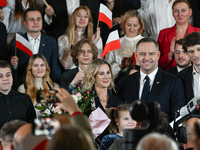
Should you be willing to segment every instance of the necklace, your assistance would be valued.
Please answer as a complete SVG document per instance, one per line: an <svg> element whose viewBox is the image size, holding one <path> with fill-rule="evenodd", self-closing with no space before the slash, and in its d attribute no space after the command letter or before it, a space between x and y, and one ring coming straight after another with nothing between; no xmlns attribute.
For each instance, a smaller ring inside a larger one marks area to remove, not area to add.
<svg viewBox="0 0 200 150"><path fill-rule="evenodd" d="M104 102L108 102L109 98L109 97L108 95L107 100L103 100L100 96L98 96L100 101Z"/></svg>

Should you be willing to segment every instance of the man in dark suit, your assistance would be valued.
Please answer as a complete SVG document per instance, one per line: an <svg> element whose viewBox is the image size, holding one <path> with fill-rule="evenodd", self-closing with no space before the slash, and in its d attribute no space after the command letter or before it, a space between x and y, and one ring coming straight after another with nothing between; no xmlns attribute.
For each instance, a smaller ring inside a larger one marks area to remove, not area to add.
<svg viewBox="0 0 200 150"><path fill-rule="evenodd" d="M157 42L150 38L143 38L137 43L136 48L136 52L135 56L140 66L140 71L133 74L127 77L121 79L118 86L117 95L123 99L125 103L131 103L136 100L149 101L155 101L159 103L161 107L161 110L170 116L170 120L174 119L174 113L177 108L180 108L185 105L185 101L183 83L179 78L169 74L165 72L158 68L158 61L160 57L160 54Z"/></svg>
<svg viewBox="0 0 200 150"><path fill-rule="evenodd" d="M69 17L72 13L74 9L80 6L86 6L90 9L92 16L93 20L94 34L96 31L98 18L99 8L99 1L97 0L47 0L47 2L49 5L48 7L44 6L45 7L44 10L45 10L44 15L44 30L46 31L47 35L54 37L56 40L62 35L66 32L68 25Z"/></svg>
<svg viewBox="0 0 200 150"><path fill-rule="evenodd" d="M35 54L39 53L43 54L47 61L51 70L51 75L50 73L51 79L55 82L60 83L61 70L60 69L58 63L58 50L57 45L55 39L52 38L41 33L42 25L42 17L41 13L38 9L34 8L30 8L25 11L24 21L24 25L25 25L27 29L27 33L26 33L22 36L31 43L32 47L32 53ZM15 39L13 39L11 43L10 52L9 51L9 56L11 59L11 63L13 71L15 71L15 77L17 74L17 78L21 78L26 74L26 68L28 64L30 57L28 54L23 51L19 49L18 48L15 55ZM22 78L18 84L18 85L23 84Z"/></svg>
<svg viewBox="0 0 200 150"><path fill-rule="evenodd" d="M76 90L78 85L80 85L84 78L85 74L86 73L84 73L88 66L92 61L92 60L97 58L98 56L98 50L94 43L91 41L86 39L82 39L74 46L71 52L71 55L74 63L77 67L73 69L69 69L65 71L62 75L61 80L61 87L65 88L66 89L70 92L72 93L76 91L73 90Z"/></svg>
<svg viewBox="0 0 200 150"><path fill-rule="evenodd" d="M177 66L171 68L166 71L167 72L173 74L173 75L177 75L178 73L179 72L184 69L191 65L191 61L189 57L182 47L183 45L184 39L179 39L179 40L175 42L174 49L174 59L176 63Z"/></svg>
<svg viewBox="0 0 200 150"><path fill-rule="evenodd" d="M198 32L194 32L189 34L185 37L185 40L183 44L183 48L188 55L193 64L193 65L181 71L178 75L183 81L184 84L186 101L188 102L194 97L200 97L200 33Z"/></svg>

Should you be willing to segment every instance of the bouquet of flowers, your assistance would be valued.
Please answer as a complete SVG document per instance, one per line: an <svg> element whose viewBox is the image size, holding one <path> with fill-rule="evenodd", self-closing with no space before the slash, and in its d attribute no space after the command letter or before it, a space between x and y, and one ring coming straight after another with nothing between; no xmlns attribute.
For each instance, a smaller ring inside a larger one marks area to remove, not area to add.
<svg viewBox="0 0 200 150"><path fill-rule="evenodd" d="M83 85L82 91L80 87L78 87L77 91L78 92L72 95L72 96L78 105L81 111L85 114L89 116L89 115L93 109L92 104L95 97L95 92L88 92L90 91L85 92L85 88ZM56 114L64 114L68 115L68 113L60 108L60 107L55 104L57 103L41 103L41 105L39 106L35 106L36 109L40 110L38 117L38 118L42 118L53 117L55 113Z"/></svg>

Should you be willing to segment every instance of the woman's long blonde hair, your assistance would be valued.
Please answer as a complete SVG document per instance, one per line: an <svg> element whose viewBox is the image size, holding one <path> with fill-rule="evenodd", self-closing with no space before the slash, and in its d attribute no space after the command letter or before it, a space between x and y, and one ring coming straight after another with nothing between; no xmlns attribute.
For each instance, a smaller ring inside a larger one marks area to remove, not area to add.
<svg viewBox="0 0 200 150"><path fill-rule="evenodd" d="M68 38L68 42L69 42L68 48L70 49L71 46L74 42L75 37L76 21L76 17L78 13L79 10L81 9L85 10L88 15L89 20L88 23L88 24L85 31L84 36L87 39L92 40L93 36L93 21L92 16L90 10L87 6L81 6L77 8L76 8L72 14L72 16L71 16L69 21L69 25L65 34L65 36L69 37ZM64 39L64 36L63 37Z"/></svg>
<svg viewBox="0 0 200 150"><path fill-rule="evenodd" d="M46 72L44 77L43 78L42 84L44 89L42 90L48 90L49 88L46 82L47 81L53 86L54 84L50 78L49 76L50 72L50 69L48 64L45 58L42 54L34 54L30 59L28 65L26 69L26 83L27 89L26 87L25 93L29 95L31 97L33 104L35 103L36 99L36 91L39 90L35 85L35 79L32 73L32 67L35 60L35 59L39 58L43 60L46 67Z"/></svg>
<svg viewBox="0 0 200 150"><path fill-rule="evenodd" d="M91 91L94 85L96 80L96 76L98 72L101 65L106 64L107 64L111 72L111 82L108 88L109 89L114 88L114 76L112 72L111 66L110 65L107 61L103 59L98 58L96 59L95 59L90 63L85 72L84 84L85 86L86 91Z"/></svg>

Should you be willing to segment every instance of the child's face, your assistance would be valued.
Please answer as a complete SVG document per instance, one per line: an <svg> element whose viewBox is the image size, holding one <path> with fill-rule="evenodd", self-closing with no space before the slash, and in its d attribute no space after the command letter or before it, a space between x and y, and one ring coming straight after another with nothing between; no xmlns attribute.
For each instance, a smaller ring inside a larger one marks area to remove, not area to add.
<svg viewBox="0 0 200 150"><path fill-rule="evenodd" d="M118 125L119 131L119 132L124 130L125 129L132 129L136 127L137 122L131 118L129 111L128 110L126 111L121 111L120 114L120 118L118 119L116 124Z"/></svg>

